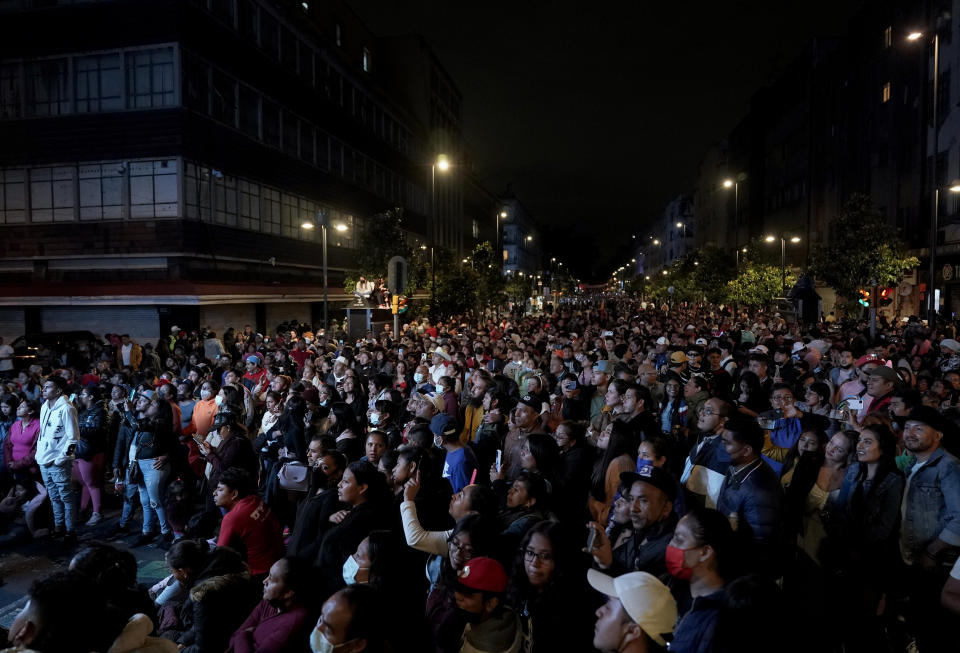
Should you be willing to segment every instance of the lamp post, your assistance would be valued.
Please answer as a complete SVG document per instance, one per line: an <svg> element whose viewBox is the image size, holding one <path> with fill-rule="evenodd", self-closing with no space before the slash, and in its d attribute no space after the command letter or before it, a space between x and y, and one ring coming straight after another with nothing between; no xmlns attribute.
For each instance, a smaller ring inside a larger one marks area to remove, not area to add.
<svg viewBox="0 0 960 653"><path fill-rule="evenodd" d="M736 258L736 263L735 268L738 275L739 273L739 260L741 252L746 253L748 248L744 247L742 248L738 248L735 250Z"/></svg>
<svg viewBox="0 0 960 653"><path fill-rule="evenodd" d="M939 29L941 20L939 17L933 33L933 72L932 95L933 141L931 161L931 174L932 202L930 220L930 227L929 288L927 293L928 315L928 325L932 327L936 319L937 307L935 302L936 270L936 256L939 202L939 189L937 181L937 174L938 170L937 161L939 142L938 98L939 86ZM907 40L911 42L921 40L925 33L919 30L908 33Z"/></svg>
<svg viewBox="0 0 960 653"><path fill-rule="evenodd" d="M781 259L780 263L781 271L781 294L785 293L786 287L786 282L785 277L786 273L785 262L785 248L787 240L783 233L778 236L769 235L765 237L765 241L769 243L773 243L779 238L781 246ZM788 240L794 244L798 243L802 240L797 236L792 236Z"/></svg>
<svg viewBox="0 0 960 653"><path fill-rule="evenodd" d="M319 210L316 215L315 222L304 221L300 226L306 230L313 230L317 224L320 226L322 239L322 267L323 299L323 321L325 332L329 327L328 302L327 232L326 215L323 210ZM336 230L341 232L345 231L349 228L343 223L338 223L333 226Z"/></svg>
<svg viewBox="0 0 960 653"><path fill-rule="evenodd" d="M443 173L447 172L451 165L448 158L445 154L439 154L437 158L431 165L431 272L432 276L431 287L431 301L430 314L432 323L436 323L436 276L434 263L434 249L437 244L438 220L438 215L436 197L436 173L438 169Z"/></svg>

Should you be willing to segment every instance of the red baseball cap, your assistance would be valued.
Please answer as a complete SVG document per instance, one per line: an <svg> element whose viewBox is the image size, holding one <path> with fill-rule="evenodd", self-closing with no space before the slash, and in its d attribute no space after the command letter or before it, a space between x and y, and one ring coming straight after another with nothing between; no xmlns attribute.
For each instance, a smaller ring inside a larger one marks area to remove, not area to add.
<svg viewBox="0 0 960 653"><path fill-rule="evenodd" d="M458 584L468 590L476 592L480 591L492 593L502 593L506 591L508 583L508 576L502 565L497 561L488 557L474 557L458 573Z"/></svg>
<svg viewBox="0 0 960 653"><path fill-rule="evenodd" d="M869 363L874 363L882 365L884 364L884 361L876 356L871 354L867 354L869 355L864 355L857 359L855 363L856 367L859 368Z"/></svg>

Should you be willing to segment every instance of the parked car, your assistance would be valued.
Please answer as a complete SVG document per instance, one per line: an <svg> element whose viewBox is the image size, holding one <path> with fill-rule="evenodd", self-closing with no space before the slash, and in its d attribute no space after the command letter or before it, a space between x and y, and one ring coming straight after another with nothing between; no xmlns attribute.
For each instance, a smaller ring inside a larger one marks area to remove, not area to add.
<svg viewBox="0 0 960 653"><path fill-rule="evenodd" d="M47 333L27 334L19 336L11 344L14 350L14 368L18 371L26 368L35 363L54 366L59 364L54 362L70 349L75 349L80 342L94 343L102 340L90 331L61 331ZM50 355L43 355L48 351Z"/></svg>

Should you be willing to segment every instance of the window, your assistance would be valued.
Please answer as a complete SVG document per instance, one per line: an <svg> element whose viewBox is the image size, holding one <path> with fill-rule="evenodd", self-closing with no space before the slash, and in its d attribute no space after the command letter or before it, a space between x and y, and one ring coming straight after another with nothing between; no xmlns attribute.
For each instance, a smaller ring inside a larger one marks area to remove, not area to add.
<svg viewBox="0 0 960 653"><path fill-rule="evenodd" d="M260 188L258 184L248 182L241 180L238 183L238 203L239 215L238 226L241 228L256 231L260 231L261 227L260 222Z"/></svg>
<svg viewBox="0 0 960 653"><path fill-rule="evenodd" d="M314 163L314 134L315 130L308 122L301 122L299 127L300 129L300 157L304 160L310 163Z"/></svg>
<svg viewBox="0 0 960 653"><path fill-rule="evenodd" d="M185 57L184 73L185 81L184 93L186 106L204 114L210 113L210 65L193 57Z"/></svg>
<svg viewBox="0 0 960 653"><path fill-rule="evenodd" d="M295 74L297 73L298 58L297 47L297 40L292 31L285 27L280 27L281 39L281 62L286 68Z"/></svg>
<svg viewBox="0 0 960 653"><path fill-rule="evenodd" d="M883 48L886 49L892 47L892 27L888 25L885 29L883 33Z"/></svg>
<svg viewBox="0 0 960 653"><path fill-rule="evenodd" d="M281 230L280 228L281 220L281 195L280 191L267 187L263 187L262 224L262 231L266 233L279 235Z"/></svg>
<svg viewBox="0 0 960 653"><path fill-rule="evenodd" d="M212 77L212 117L231 126L236 126L237 122L237 82L230 77L214 69Z"/></svg>
<svg viewBox="0 0 960 653"><path fill-rule="evenodd" d="M130 194L130 217L135 218L166 217L178 217L178 183L177 162L173 160L161 160L159 161L149 161L131 162L128 167Z"/></svg>
<svg viewBox="0 0 960 653"><path fill-rule="evenodd" d="M299 135L298 124L298 119L288 111L283 111L283 150L287 153L293 156L298 156Z"/></svg>
<svg viewBox="0 0 960 653"><path fill-rule="evenodd" d="M311 47L302 41L298 43L299 49L299 74L302 80L310 86L314 86L314 53Z"/></svg>
<svg viewBox="0 0 960 653"><path fill-rule="evenodd" d="M260 96L252 89L242 84L239 89L239 101L238 105L239 113L239 125L241 130L248 135L258 140L260 139Z"/></svg>
<svg viewBox="0 0 960 653"><path fill-rule="evenodd" d="M76 111L80 113L107 111L123 109L121 59L119 53L78 57L74 59Z"/></svg>
<svg viewBox="0 0 960 653"><path fill-rule="evenodd" d="M127 108L149 108L167 106L173 106L175 99L174 95L175 81L173 48L168 48L130 52L127 56Z"/></svg>
<svg viewBox="0 0 960 653"><path fill-rule="evenodd" d="M883 85L881 95L881 102L885 103L889 101L891 96L891 85L889 81Z"/></svg>
<svg viewBox="0 0 960 653"><path fill-rule="evenodd" d="M372 57L370 49L364 45L362 53L362 67L365 72L369 73L371 69L371 57Z"/></svg>
<svg viewBox="0 0 960 653"><path fill-rule="evenodd" d="M255 43L258 41L258 7L253 0L238 0L237 8L238 20L238 26L241 36Z"/></svg>
<svg viewBox="0 0 960 653"><path fill-rule="evenodd" d="M480 239L480 228L479 221L474 218L471 222L471 231L473 239Z"/></svg>
<svg viewBox="0 0 960 653"><path fill-rule="evenodd" d="M237 202L237 181L235 177L222 175L213 179L213 223L234 227L237 226L238 209Z"/></svg>
<svg viewBox="0 0 960 653"><path fill-rule="evenodd" d="M27 115L40 116L61 115L69 112L70 108L69 95L68 64L66 59L36 61L26 65L27 101Z"/></svg>
<svg viewBox="0 0 960 653"><path fill-rule="evenodd" d="M231 26L234 26L235 14L234 0L211 0L211 9L214 15L218 17Z"/></svg>
<svg viewBox="0 0 960 653"><path fill-rule="evenodd" d="M0 119L13 119L21 116L22 87L20 64L5 64L0 66Z"/></svg>
<svg viewBox="0 0 960 653"><path fill-rule="evenodd" d="M80 165L78 169L79 207L79 216L81 220L123 219L123 195L122 190L124 179L125 169L120 161L115 163L93 164Z"/></svg>
<svg viewBox="0 0 960 653"><path fill-rule="evenodd" d="M280 148L280 111L278 105L268 100L262 99L262 126L263 142L273 147Z"/></svg>
<svg viewBox="0 0 960 653"><path fill-rule="evenodd" d="M334 28L334 41L336 46L341 47L342 45L342 28L340 23L335 23Z"/></svg>
<svg viewBox="0 0 960 653"><path fill-rule="evenodd" d="M298 237L300 230L300 226L298 197L283 192L282 197L283 209L281 235L289 237Z"/></svg>
<svg viewBox="0 0 960 653"><path fill-rule="evenodd" d="M265 11L260 11L260 43L262 48L272 57L279 60L279 25L276 19Z"/></svg>
<svg viewBox="0 0 960 653"><path fill-rule="evenodd" d="M26 195L25 181L27 172L23 169L0 169L0 223L11 224L26 223L25 201Z"/></svg>
<svg viewBox="0 0 960 653"><path fill-rule="evenodd" d="M72 221L74 217L74 183L75 167L58 167L54 168L47 167L30 169L30 190L31 222L49 222Z"/></svg>

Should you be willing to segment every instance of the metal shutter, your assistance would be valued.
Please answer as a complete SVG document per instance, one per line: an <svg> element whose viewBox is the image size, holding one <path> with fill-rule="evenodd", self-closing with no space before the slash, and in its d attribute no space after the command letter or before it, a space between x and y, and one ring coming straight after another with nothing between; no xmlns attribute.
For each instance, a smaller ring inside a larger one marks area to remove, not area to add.
<svg viewBox="0 0 960 653"><path fill-rule="evenodd" d="M106 333L129 334L133 340L141 344L149 342L155 344L159 337L159 323L158 312L155 307L121 306L93 306L89 307L53 307L41 309L41 317L42 331L47 332L82 330L88 330L102 338Z"/></svg>

